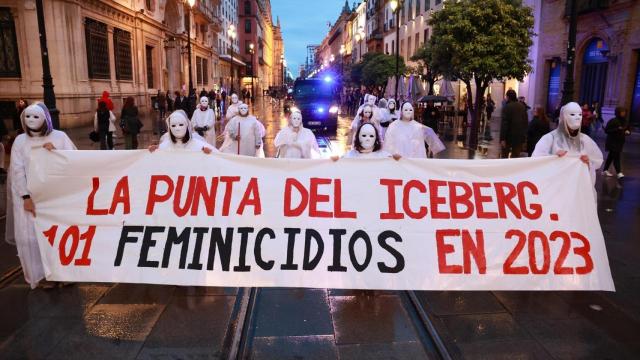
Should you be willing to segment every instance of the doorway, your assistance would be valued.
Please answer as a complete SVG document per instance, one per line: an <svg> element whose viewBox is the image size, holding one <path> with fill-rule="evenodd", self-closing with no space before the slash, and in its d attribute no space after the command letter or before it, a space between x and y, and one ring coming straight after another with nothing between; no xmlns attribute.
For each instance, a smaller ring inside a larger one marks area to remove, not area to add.
<svg viewBox="0 0 640 360"><path fill-rule="evenodd" d="M580 104L588 103L590 105L597 101L601 105L603 104L604 96L608 67L608 61L607 56L609 52L607 44L601 38L593 38L589 43L584 53L581 79L580 86L580 94L579 98Z"/></svg>

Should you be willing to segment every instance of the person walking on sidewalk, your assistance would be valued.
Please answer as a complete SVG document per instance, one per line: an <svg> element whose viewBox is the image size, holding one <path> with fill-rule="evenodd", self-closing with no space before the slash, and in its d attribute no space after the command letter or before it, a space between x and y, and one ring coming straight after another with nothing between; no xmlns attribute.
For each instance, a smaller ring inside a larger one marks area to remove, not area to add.
<svg viewBox="0 0 640 360"><path fill-rule="evenodd" d="M526 139L526 134L528 126L528 119L526 109L522 102L519 102L515 91L510 89L506 92L507 102L504 106L502 112L502 123L500 131L500 141L502 149L502 158L515 158L519 157Z"/></svg>
<svg viewBox="0 0 640 360"><path fill-rule="evenodd" d="M100 150L111 150L114 148L113 141L113 133L116 129L115 126L115 122L116 118L112 111L107 108L106 102L100 101L96 112L94 116L94 131L97 132L100 140Z"/></svg>
<svg viewBox="0 0 640 360"><path fill-rule="evenodd" d="M158 111L158 117L156 122L156 126L154 128L154 134L158 134L162 135L166 130L164 125L165 123L165 117L167 109L167 99L164 93L160 90L157 97Z"/></svg>
<svg viewBox="0 0 640 360"><path fill-rule="evenodd" d="M132 149L138 149L138 135L143 125L139 118L138 109L134 103L134 98L130 96L126 100L122 110L120 125L125 136L125 146L127 150Z"/></svg>
<svg viewBox="0 0 640 360"><path fill-rule="evenodd" d="M590 109L588 103L584 103L582 106L582 117L581 132L591 137L591 126L594 119L594 115Z"/></svg>
<svg viewBox="0 0 640 360"><path fill-rule="evenodd" d="M620 179L624 177L621 167L620 159L626 136L630 135L630 128L626 118L626 110L622 107L617 107L615 110L615 117L608 122L605 128L605 133L607 134L605 146L605 150L609 152L603 169L603 174L606 176L614 176L608 170L611 164L613 163L618 178Z"/></svg>
<svg viewBox="0 0 640 360"><path fill-rule="evenodd" d="M528 127L527 138L527 152L531 158L536 145L541 138L552 130L550 128L550 123L545 113L544 108L537 106L534 112L534 116Z"/></svg>

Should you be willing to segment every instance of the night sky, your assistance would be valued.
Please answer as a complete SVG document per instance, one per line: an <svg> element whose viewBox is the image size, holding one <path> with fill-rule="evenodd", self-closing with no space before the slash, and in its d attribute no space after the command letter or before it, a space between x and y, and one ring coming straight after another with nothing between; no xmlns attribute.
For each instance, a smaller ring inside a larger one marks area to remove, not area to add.
<svg viewBox="0 0 640 360"><path fill-rule="evenodd" d="M298 71L299 65L304 64L306 59L306 46L314 44L319 45L328 32L327 22L334 23L338 18L345 2L344 0L271 0L273 22L279 16L282 27L287 65L294 77L298 76ZM353 5L353 0L350 0L348 4Z"/></svg>

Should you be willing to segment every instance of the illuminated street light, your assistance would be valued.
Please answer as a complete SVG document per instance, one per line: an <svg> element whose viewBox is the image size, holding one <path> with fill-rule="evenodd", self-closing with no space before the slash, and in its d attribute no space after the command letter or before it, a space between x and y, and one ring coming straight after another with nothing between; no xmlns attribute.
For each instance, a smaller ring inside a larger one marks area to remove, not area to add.
<svg viewBox="0 0 640 360"><path fill-rule="evenodd" d="M237 38L236 28L234 24L229 24L228 29L228 35L231 40L230 52L231 60L231 94L235 93L234 92L234 80L235 82L234 75L234 51L233 47L235 42L236 36ZM195 1L193 0L188 0L191 1Z"/></svg>

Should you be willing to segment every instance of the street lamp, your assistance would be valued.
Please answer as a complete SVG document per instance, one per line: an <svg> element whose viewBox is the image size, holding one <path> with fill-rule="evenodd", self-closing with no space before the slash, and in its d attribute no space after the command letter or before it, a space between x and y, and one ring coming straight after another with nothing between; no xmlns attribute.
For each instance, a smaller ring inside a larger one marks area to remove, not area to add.
<svg viewBox="0 0 640 360"><path fill-rule="evenodd" d="M341 60L341 79L344 75L344 55L346 51L345 46L346 45L342 44L339 51L340 56Z"/></svg>
<svg viewBox="0 0 640 360"><path fill-rule="evenodd" d="M251 99L253 102L254 98L254 75L255 77L254 70L254 44L252 43L251 42L249 46L251 57Z"/></svg>
<svg viewBox="0 0 640 360"><path fill-rule="evenodd" d="M192 57L191 34L191 15L192 9L195 4L195 0L187 0L188 5L189 9L189 13L188 20L189 20L188 27L188 34L187 32L188 38L188 59L189 91L189 104L188 111L190 114L192 106L195 104L195 89L193 85L192 66Z"/></svg>
<svg viewBox="0 0 640 360"><path fill-rule="evenodd" d="M395 73L396 80L395 85L395 97L396 103L398 100L399 72L399 32L400 12L400 8L403 6L404 0L390 0L390 6L392 11L396 16L396 44L395 42L396 47L395 51L396 55Z"/></svg>
<svg viewBox="0 0 640 360"><path fill-rule="evenodd" d="M43 76L44 102L49 110L51 116L54 129L60 129L59 118L59 111L56 107L56 99L54 89L53 81L50 70L49 57L47 44L45 23L43 5L42 0L37 0L36 5L38 28L40 35L40 43L41 53L43 72Z"/></svg>
<svg viewBox="0 0 640 360"><path fill-rule="evenodd" d="M230 52L231 60L231 94L235 93L234 92L234 52L233 45L234 47L236 36L237 38L236 28L234 24L229 24L228 31L228 35L231 40Z"/></svg>
<svg viewBox="0 0 640 360"><path fill-rule="evenodd" d="M281 62L281 67L282 83L282 87L284 87L284 54L281 54L280 58Z"/></svg>

